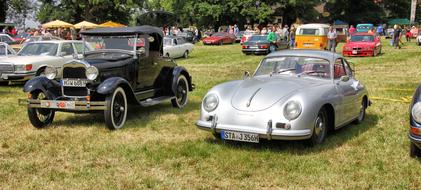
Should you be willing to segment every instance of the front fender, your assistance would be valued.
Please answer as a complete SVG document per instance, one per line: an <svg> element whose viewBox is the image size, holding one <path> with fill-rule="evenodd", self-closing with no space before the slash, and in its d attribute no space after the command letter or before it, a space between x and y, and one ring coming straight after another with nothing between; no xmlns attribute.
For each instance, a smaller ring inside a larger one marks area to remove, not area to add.
<svg viewBox="0 0 421 190"><path fill-rule="evenodd" d="M118 88L120 86L127 86L131 88L129 89L133 92L128 81L123 78L119 77L111 77L113 78L109 78L104 81L98 86L97 91L100 94L107 95L113 93L117 87Z"/></svg>
<svg viewBox="0 0 421 190"><path fill-rule="evenodd" d="M172 92L174 93L176 92L177 84L178 77L182 74L185 75L186 79L188 80L189 90L192 91L194 87L193 88L192 79L190 75L185 68L181 66L176 66L173 71L172 88Z"/></svg>
<svg viewBox="0 0 421 190"><path fill-rule="evenodd" d="M53 89L60 88L60 83L54 80L51 80L47 78L44 76L38 76L28 81L24 86L23 91L27 93L32 92L38 90L40 90L45 93L48 91L46 90L52 91Z"/></svg>

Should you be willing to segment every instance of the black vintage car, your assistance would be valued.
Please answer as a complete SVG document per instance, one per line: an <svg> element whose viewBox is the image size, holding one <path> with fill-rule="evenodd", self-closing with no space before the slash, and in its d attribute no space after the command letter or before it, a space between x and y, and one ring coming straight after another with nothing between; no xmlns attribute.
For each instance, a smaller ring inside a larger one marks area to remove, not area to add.
<svg viewBox="0 0 421 190"><path fill-rule="evenodd" d="M148 26L141 26L137 27L115 28L100 28L82 32L83 39L94 46L97 50L85 52L82 60L74 60L64 64L62 68L46 67L45 75L34 78L25 84L24 91L28 93L28 99L20 100L21 104L26 104L28 108L28 115L33 127L42 128L53 122L55 111L76 112L86 112L103 111L106 125L111 129L120 129L126 121L128 105L151 106L166 100L171 100L173 107L183 108L188 100L188 92L193 90L192 78L186 69L178 65L171 59L162 56L163 50L163 33L159 28Z"/></svg>
<svg viewBox="0 0 421 190"><path fill-rule="evenodd" d="M421 157L421 84L417 89L413 96L412 102L410 106L410 123L409 138L411 142L410 143L410 156L413 157Z"/></svg>

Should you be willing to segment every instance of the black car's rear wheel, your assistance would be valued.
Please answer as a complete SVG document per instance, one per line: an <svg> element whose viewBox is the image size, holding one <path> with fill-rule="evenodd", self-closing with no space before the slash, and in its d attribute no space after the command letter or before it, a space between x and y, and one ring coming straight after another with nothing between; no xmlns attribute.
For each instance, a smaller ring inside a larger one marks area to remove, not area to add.
<svg viewBox="0 0 421 190"><path fill-rule="evenodd" d="M325 109L323 108L322 108L317 115L315 120L314 125L313 133L311 137L308 141L309 145L312 146L319 144L321 144L324 140L327 134L328 120L327 114Z"/></svg>
<svg viewBox="0 0 421 190"><path fill-rule="evenodd" d="M410 157L421 157L421 151L415 144L411 142L410 145Z"/></svg>
<svg viewBox="0 0 421 190"><path fill-rule="evenodd" d="M28 106L28 111L27 109L29 119L32 125L37 128L43 128L47 126L53 122L55 114L55 111L51 110L52 109L38 108L29 108ZM48 100L52 98L50 97L49 97L44 93L40 91L35 91L37 92L32 92L31 95L32 99L39 100Z"/></svg>
<svg viewBox="0 0 421 190"><path fill-rule="evenodd" d="M177 80L177 85L175 93L175 98L171 100L173 107L182 108L187 104L188 100L189 85L187 80L185 76L184 75L180 75Z"/></svg>
<svg viewBox="0 0 421 190"><path fill-rule="evenodd" d="M126 120L127 116L127 98L124 89L120 87L118 87L114 92L106 97L106 110L104 111L104 115L105 123L108 128L112 130L114 130L122 128Z"/></svg>

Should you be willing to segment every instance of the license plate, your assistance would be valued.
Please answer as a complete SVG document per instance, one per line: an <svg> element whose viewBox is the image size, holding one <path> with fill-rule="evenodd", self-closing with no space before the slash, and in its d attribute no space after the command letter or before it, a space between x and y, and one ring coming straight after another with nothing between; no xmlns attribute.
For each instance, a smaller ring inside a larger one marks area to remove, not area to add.
<svg viewBox="0 0 421 190"><path fill-rule="evenodd" d="M357 54L358 53L357 50L353 50L352 53L353 54Z"/></svg>
<svg viewBox="0 0 421 190"><path fill-rule="evenodd" d="M46 100L41 100L40 102L41 108L51 108L68 109L75 109L75 102L73 101L64 101Z"/></svg>
<svg viewBox="0 0 421 190"><path fill-rule="evenodd" d="M313 46L313 44L307 43L302 44L305 46Z"/></svg>
<svg viewBox="0 0 421 190"><path fill-rule="evenodd" d="M86 87L86 85L88 82L87 80L81 79L63 79L62 81L62 85L65 87Z"/></svg>
<svg viewBox="0 0 421 190"><path fill-rule="evenodd" d="M246 142L259 143L259 135L257 134L248 133L238 132L226 131L222 131L221 134L221 138L225 140L229 140L238 141Z"/></svg>
<svg viewBox="0 0 421 190"><path fill-rule="evenodd" d="M251 46L248 48L253 49L257 49L259 47L255 46Z"/></svg>

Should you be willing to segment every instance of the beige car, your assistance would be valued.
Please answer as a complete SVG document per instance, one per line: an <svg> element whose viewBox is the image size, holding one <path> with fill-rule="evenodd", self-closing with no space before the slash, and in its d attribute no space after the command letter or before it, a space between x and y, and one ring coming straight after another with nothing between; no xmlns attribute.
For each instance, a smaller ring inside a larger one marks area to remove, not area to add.
<svg viewBox="0 0 421 190"><path fill-rule="evenodd" d="M31 42L25 45L22 50L18 52L17 56L14 56L0 59L0 81L25 81L37 76L44 74L44 69L48 66L52 66L57 68L61 68L63 64L71 60L75 57L82 57L83 51L84 48L89 50L93 49L87 44L84 46L82 41L40 41L38 42Z"/></svg>

